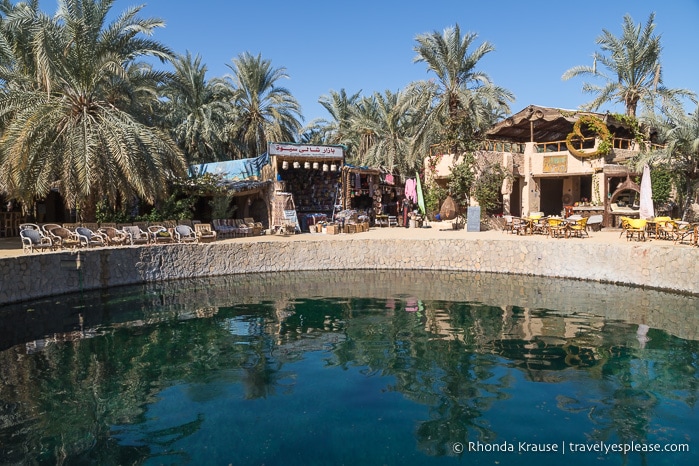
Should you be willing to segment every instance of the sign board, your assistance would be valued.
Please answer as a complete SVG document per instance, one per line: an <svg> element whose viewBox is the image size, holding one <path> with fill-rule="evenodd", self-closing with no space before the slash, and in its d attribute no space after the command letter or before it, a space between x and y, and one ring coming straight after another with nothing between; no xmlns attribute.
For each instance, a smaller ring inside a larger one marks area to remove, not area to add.
<svg viewBox="0 0 699 466"><path fill-rule="evenodd" d="M287 210L284 210L284 219L289 222L295 224L295 228L296 232L301 233L300 225L297 217L297 213L295 209L291 209Z"/></svg>
<svg viewBox="0 0 699 466"><path fill-rule="evenodd" d="M344 159L344 151L342 146L316 145L309 145L286 143L269 143L268 151L269 155L278 156L313 158L321 158Z"/></svg>
<svg viewBox="0 0 699 466"><path fill-rule="evenodd" d="M543 156L543 173L567 173L567 162L568 158L567 155L558 155L554 156Z"/></svg>
<svg viewBox="0 0 699 466"><path fill-rule="evenodd" d="M467 209L467 217L466 232L480 232L480 224L481 206L469 206Z"/></svg>

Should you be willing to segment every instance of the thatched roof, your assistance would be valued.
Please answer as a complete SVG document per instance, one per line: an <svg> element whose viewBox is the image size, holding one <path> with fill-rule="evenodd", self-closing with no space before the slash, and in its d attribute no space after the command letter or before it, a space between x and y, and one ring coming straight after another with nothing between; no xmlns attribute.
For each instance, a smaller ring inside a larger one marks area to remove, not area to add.
<svg viewBox="0 0 699 466"><path fill-rule="evenodd" d="M624 123L615 119L611 114L579 111L545 107L531 105L495 125L486 133L488 139L506 140L513 142L528 142L532 141L531 133L533 128L533 142L561 141L566 139L567 135L571 132L576 121L581 115L592 115L605 122L611 133L617 137L626 138L632 138L633 134L630 127Z"/></svg>

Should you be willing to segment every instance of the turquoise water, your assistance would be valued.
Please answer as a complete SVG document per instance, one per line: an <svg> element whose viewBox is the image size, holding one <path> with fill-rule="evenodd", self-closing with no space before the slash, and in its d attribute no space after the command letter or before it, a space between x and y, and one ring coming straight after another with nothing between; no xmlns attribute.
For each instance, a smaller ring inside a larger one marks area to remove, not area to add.
<svg viewBox="0 0 699 466"><path fill-rule="evenodd" d="M593 462L614 465L690 465L699 461L699 334L697 298L605 285L525 277L463 274L368 272L274 274L166 283L59 297L4 308L0 313L0 464L178 464L247 465L384 464L584 465Z"/></svg>

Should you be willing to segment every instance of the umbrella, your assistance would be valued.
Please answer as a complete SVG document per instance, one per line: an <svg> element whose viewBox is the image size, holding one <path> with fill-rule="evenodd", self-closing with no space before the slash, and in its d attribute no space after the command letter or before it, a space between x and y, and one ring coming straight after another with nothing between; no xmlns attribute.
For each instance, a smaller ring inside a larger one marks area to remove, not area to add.
<svg viewBox="0 0 699 466"><path fill-rule="evenodd" d="M655 217L652 196L652 192L650 172L649 166L646 163L644 166L640 190L639 218L644 219L650 219Z"/></svg>
<svg viewBox="0 0 699 466"><path fill-rule="evenodd" d="M421 185L419 174L416 173L416 188L417 192L418 202L419 209L423 215L426 215L426 212L424 198Z"/></svg>

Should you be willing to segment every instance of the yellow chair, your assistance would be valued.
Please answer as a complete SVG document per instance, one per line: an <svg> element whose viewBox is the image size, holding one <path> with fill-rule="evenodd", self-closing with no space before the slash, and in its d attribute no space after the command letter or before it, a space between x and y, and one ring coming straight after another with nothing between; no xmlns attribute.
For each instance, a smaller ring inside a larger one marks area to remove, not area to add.
<svg viewBox="0 0 699 466"><path fill-rule="evenodd" d="M662 239L674 240L678 226L677 223L669 218L664 218L660 220L655 219L656 225L656 237Z"/></svg>
<svg viewBox="0 0 699 466"><path fill-rule="evenodd" d="M694 236L695 228L694 224L682 221L676 224L676 230L674 233L674 241L675 243L679 242L681 245L687 239L690 245L694 243Z"/></svg>
<svg viewBox="0 0 699 466"><path fill-rule="evenodd" d="M555 238L559 238L567 236L567 223L561 218L548 218L547 221L548 222L547 235Z"/></svg>
<svg viewBox="0 0 699 466"><path fill-rule="evenodd" d="M645 241L646 236L645 236L647 220L645 219L638 219L623 217L622 220L622 225L623 229L626 233L627 241L631 239L636 235L638 241Z"/></svg>
<svg viewBox="0 0 699 466"><path fill-rule="evenodd" d="M575 221L575 222L568 225L568 229L570 233L570 236L574 236L582 238L584 236L582 235L590 237L587 231L587 225L588 217L583 217L580 219Z"/></svg>

